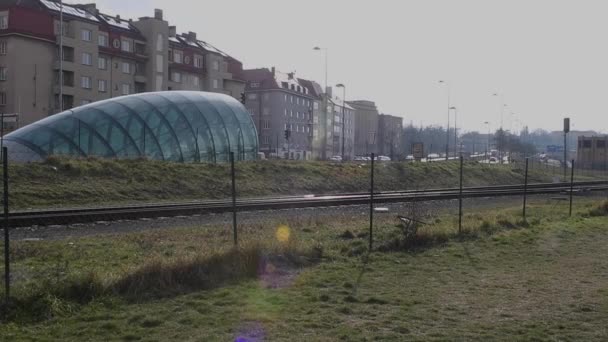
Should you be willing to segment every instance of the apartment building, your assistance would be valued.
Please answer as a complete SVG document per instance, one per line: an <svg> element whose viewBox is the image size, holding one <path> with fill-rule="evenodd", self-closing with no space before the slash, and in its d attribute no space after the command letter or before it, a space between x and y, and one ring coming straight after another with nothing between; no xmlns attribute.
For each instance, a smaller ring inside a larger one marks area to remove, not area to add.
<svg viewBox="0 0 608 342"><path fill-rule="evenodd" d="M391 159L396 160L402 158L404 153L404 149L402 145L403 125L403 119L404 118L385 114L381 114L378 118L378 153L382 155L389 156Z"/></svg>
<svg viewBox="0 0 608 342"><path fill-rule="evenodd" d="M329 114L326 119L326 136L325 155L327 159L333 156L344 156L344 160L352 160L355 156L355 109L338 96L332 96L333 92L333 88L328 88L325 94L327 97L327 113Z"/></svg>
<svg viewBox="0 0 608 342"><path fill-rule="evenodd" d="M172 90L197 90L223 93L239 98L246 86L242 76L242 63L208 43L197 38L195 33L178 34L176 28L163 19L163 10L156 9L153 16L133 20L101 13L94 4L69 5L49 0L1 0L0 5L0 112L15 116L21 127L63 110L85 104L118 96L151 91Z"/></svg>
<svg viewBox="0 0 608 342"><path fill-rule="evenodd" d="M350 106L355 109L355 136L354 140L355 150L355 155L360 156L365 156L374 153L378 153L377 148L378 122L379 112L374 102L366 100L358 100L356 101L346 101Z"/></svg>
<svg viewBox="0 0 608 342"><path fill-rule="evenodd" d="M320 146L319 139L319 114L321 107L320 87L314 82L297 78L295 73L288 73L280 72L275 67L244 70L243 75L246 82L245 94L246 98L245 105L252 117L258 130L260 152L265 153L267 157L273 156L292 159L309 160L319 158L318 150L312 147ZM289 131L289 139L285 135L285 131Z"/></svg>

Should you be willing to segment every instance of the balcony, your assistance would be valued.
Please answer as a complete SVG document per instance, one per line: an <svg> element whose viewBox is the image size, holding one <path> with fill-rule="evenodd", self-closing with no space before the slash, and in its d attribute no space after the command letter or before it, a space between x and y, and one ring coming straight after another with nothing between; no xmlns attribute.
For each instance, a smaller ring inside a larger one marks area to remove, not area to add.
<svg viewBox="0 0 608 342"><path fill-rule="evenodd" d="M64 60L63 63L63 70L68 71L75 71L75 63L72 61L68 61ZM56 60L53 66L54 70L58 70L61 69L61 64L59 60Z"/></svg>
<svg viewBox="0 0 608 342"><path fill-rule="evenodd" d="M77 42L75 38L68 35L64 35L62 44L65 46L75 47L77 44ZM56 35L56 44L58 45L61 43L59 35Z"/></svg>
<svg viewBox="0 0 608 342"><path fill-rule="evenodd" d="M75 94L75 90L74 86L64 85L62 91L63 89L63 94L66 95L74 96ZM54 84L53 89L54 94L59 94L61 90L59 85L55 85Z"/></svg>

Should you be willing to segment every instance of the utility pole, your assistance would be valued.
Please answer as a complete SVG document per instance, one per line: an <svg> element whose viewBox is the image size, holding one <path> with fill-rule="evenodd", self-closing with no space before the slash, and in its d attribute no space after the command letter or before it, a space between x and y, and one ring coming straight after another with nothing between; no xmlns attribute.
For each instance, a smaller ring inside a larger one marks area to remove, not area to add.
<svg viewBox="0 0 608 342"><path fill-rule="evenodd" d="M565 118L564 121L564 180L568 179L567 178L567 167L568 169L567 163L568 159L567 144L567 138L568 134L570 131L570 118Z"/></svg>
<svg viewBox="0 0 608 342"><path fill-rule="evenodd" d="M63 85L64 81L63 68L63 61L64 57L63 46L63 35L64 31L63 12L63 2L64 1L60 0L60 14L59 37L59 57L60 61L59 76L59 96L60 112L62 112L64 107L63 98Z"/></svg>
<svg viewBox="0 0 608 342"><path fill-rule="evenodd" d="M448 115L446 133L447 134L446 145L446 152L445 161L449 160L449 148L450 132L449 133L450 126L450 120L451 100L451 86L448 82L441 80L439 82L440 84L444 84L447 86L448 90L447 89L448 94L447 99L448 97L448 110L447 117Z"/></svg>

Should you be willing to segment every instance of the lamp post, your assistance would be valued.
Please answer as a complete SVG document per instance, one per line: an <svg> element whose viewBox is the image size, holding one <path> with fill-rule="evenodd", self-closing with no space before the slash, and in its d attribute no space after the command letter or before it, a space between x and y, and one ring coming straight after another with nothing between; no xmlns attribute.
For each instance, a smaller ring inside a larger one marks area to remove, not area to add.
<svg viewBox="0 0 608 342"><path fill-rule="evenodd" d="M326 122L329 115L327 107L328 107L328 98L327 94L328 80L328 50L329 49L317 46L312 49L315 51L324 51L325 63L325 82L323 92L325 94L323 104L323 112L325 116L322 121ZM326 159L327 145L327 132L323 133L322 146L322 151L321 155L323 159Z"/></svg>
<svg viewBox="0 0 608 342"><path fill-rule="evenodd" d="M455 158L458 154L458 142L457 123L457 118L458 112L457 107L452 106L454 107L449 108L454 111L454 128L455 132L454 139L455 142L454 147L454 152Z"/></svg>
<svg viewBox="0 0 608 342"><path fill-rule="evenodd" d="M346 110L345 112L346 98L346 88L344 84L337 84L336 87L341 88L343 89L342 108L342 146L341 153L342 161L346 160L345 159L345 124L346 122L345 118Z"/></svg>
<svg viewBox="0 0 608 342"><path fill-rule="evenodd" d="M504 132L503 128L504 118L504 110L507 106L504 102L504 98L503 94L495 93L492 95L496 97L499 99L500 103L500 131L499 142L497 142L500 161L501 165L503 162L503 153L502 149Z"/></svg>
<svg viewBox="0 0 608 342"><path fill-rule="evenodd" d="M487 138L486 147L485 158L487 158L489 164L489 159L488 154L490 147L490 141L491 137L490 132L490 122L486 121L484 123L487 127L488 136Z"/></svg>
<svg viewBox="0 0 608 342"><path fill-rule="evenodd" d="M63 85L64 81L63 70L63 58L64 60L63 52L63 29L64 25L63 20L63 2L64 1L60 0L60 14L59 37L59 55L60 63L59 61L60 66L59 75L59 100L60 108L59 112L62 112L64 107L63 98Z"/></svg>
<svg viewBox="0 0 608 342"><path fill-rule="evenodd" d="M449 160L449 142L450 136L449 132L450 122L451 98L451 85L447 81L441 80L440 79L439 83L447 86L447 102L448 114L446 133L447 137L446 142L446 152L445 161Z"/></svg>

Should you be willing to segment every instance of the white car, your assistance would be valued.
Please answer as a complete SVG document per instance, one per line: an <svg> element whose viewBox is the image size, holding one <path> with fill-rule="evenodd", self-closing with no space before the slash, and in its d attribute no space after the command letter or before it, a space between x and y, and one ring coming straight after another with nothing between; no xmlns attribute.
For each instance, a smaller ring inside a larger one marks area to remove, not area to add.
<svg viewBox="0 0 608 342"><path fill-rule="evenodd" d="M429 159L436 159L440 158L439 154L438 154L432 153L434 154L430 154L426 157Z"/></svg>
<svg viewBox="0 0 608 342"><path fill-rule="evenodd" d="M342 157L340 156L334 156L332 157L328 160L335 162L342 162Z"/></svg>
<svg viewBox="0 0 608 342"><path fill-rule="evenodd" d="M355 162L367 161L366 157L360 156L356 156L354 159Z"/></svg>
<svg viewBox="0 0 608 342"><path fill-rule="evenodd" d="M379 156L375 159L382 162L387 161L391 161L391 158L386 156Z"/></svg>
<svg viewBox="0 0 608 342"><path fill-rule="evenodd" d="M406 158L407 161L411 161L415 160L414 156L412 155L407 155Z"/></svg>

